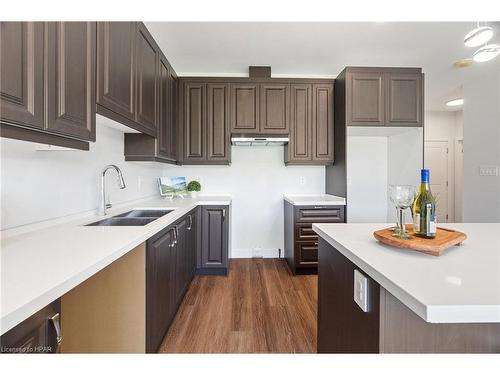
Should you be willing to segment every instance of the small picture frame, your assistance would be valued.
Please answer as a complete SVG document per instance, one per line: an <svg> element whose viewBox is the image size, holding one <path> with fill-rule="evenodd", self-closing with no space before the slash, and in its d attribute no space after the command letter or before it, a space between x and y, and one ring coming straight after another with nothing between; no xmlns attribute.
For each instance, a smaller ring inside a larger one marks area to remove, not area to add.
<svg viewBox="0 0 500 375"><path fill-rule="evenodd" d="M179 196L183 198L187 193L186 177L161 177L157 179L161 196L167 199L173 199L175 196Z"/></svg>

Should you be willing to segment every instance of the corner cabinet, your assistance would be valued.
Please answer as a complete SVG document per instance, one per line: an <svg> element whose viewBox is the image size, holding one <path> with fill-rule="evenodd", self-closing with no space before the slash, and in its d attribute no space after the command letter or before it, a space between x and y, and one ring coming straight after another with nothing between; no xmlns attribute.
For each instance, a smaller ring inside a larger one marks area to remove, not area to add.
<svg viewBox="0 0 500 375"><path fill-rule="evenodd" d="M1 75L2 86L0 96L0 106L1 136L23 140L88 150L88 141L95 141L95 85L96 63L96 22L2 22L0 35Z"/></svg>
<svg viewBox="0 0 500 375"><path fill-rule="evenodd" d="M97 112L102 115L153 137L157 137L157 104L158 59L160 51L154 40L143 23L133 22L100 22L98 26L97 75Z"/></svg>
<svg viewBox="0 0 500 375"><path fill-rule="evenodd" d="M419 127L423 126L423 75L420 68L349 68L345 68L345 110L347 126L404 126Z"/></svg>
<svg viewBox="0 0 500 375"><path fill-rule="evenodd" d="M182 155L180 159L180 164L221 165L226 165L230 163L229 105L229 84L222 82L185 81L181 79L179 95L180 101L179 105L180 123L179 142L182 146Z"/></svg>
<svg viewBox="0 0 500 375"><path fill-rule="evenodd" d="M201 210L201 216L200 220L201 226L201 237L200 246L198 246L197 261L197 274L202 274L227 275L228 269L229 226L229 206L203 206Z"/></svg>

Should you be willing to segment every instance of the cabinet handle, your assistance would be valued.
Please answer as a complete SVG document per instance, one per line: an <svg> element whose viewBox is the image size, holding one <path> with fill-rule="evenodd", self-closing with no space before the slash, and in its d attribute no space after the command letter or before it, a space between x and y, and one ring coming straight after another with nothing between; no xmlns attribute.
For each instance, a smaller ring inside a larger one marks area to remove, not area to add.
<svg viewBox="0 0 500 375"><path fill-rule="evenodd" d="M177 226L174 226L173 230L174 232L173 231L174 235L174 241L173 243L174 245L177 244L178 234L178 230Z"/></svg>
<svg viewBox="0 0 500 375"><path fill-rule="evenodd" d="M222 213L223 220L225 220L226 214L226 210L224 209L223 208Z"/></svg>
<svg viewBox="0 0 500 375"><path fill-rule="evenodd" d="M314 209L324 209L327 207L325 206L314 206Z"/></svg>
<svg viewBox="0 0 500 375"><path fill-rule="evenodd" d="M62 342L62 337L60 325L60 315L61 314L57 313L51 317L50 320L52 323L55 330L56 336L56 342L57 344L56 349L56 353L60 353L60 346Z"/></svg>
<svg viewBox="0 0 500 375"><path fill-rule="evenodd" d="M188 215L189 223L188 228L187 226L187 230L191 230L192 228L192 216L190 215Z"/></svg>

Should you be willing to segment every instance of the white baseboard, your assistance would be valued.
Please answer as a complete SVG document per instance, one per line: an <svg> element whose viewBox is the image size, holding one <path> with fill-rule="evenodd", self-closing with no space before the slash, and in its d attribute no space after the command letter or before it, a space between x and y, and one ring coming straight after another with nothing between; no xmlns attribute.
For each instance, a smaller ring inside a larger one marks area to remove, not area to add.
<svg viewBox="0 0 500 375"><path fill-rule="evenodd" d="M254 253L253 249L235 249L233 248L230 255L230 258L252 258L254 257ZM264 258L278 258L279 254L278 249L260 249L261 257Z"/></svg>

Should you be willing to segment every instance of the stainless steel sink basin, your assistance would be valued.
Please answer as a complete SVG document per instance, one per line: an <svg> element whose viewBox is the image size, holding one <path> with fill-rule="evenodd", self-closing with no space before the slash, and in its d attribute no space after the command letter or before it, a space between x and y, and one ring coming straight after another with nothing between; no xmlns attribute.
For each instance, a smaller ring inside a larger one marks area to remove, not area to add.
<svg viewBox="0 0 500 375"><path fill-rule="evenodd" d="M115 217L120 218L118 217L137 218L158 218L172 212L172 210L164 209L138 209L114 216Z"/></svg>
<svg viewBox="0 0 500 375"><path fill-rule="evenodd" d="M113 217L91 223L85 226L143 226L157 219L158 218L152 217Z"/></svg>

